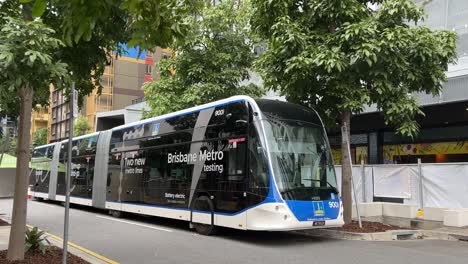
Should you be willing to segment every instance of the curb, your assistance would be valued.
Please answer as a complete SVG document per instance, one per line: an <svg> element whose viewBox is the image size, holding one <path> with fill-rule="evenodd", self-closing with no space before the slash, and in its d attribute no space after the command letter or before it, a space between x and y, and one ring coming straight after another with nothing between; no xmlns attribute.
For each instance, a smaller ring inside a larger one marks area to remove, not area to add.
<svg viewBox="0 0 468 264"><path fill-rule="evenodd" d="M88 262L94 264L119 264L119 262L109 259L97 253L76 244L68 241L68 252L74 255L79 257ZM62 249L63 247L63 240L61 237L45 232L45 236L50 243L51 244ZM5 232L8 228L8 234L11 226L1 226L0 231ZM28 228L34 228L30 225L27 225Z"/></svg>
<svg viewBox="0 0 468 264"><path fill-rule="evenodd" d="M88 262L94 264L117 264L119 263L109 259L108 259L91 251L81 247L73 243L69 242L68 252L74 255L79 257ZM46 233L47 240L53 245L60 248L63 248L63 241L61 238L59 239L53 235Z"/></svg>
<svg viewBox="0 0 468 264"><path fill-rule="evenodd" d="M72 242L68 241L68 252L69 252L77 256L90 263L95 264L119 264L119 262L114 261L88 249L87 249ZM63 249L63 239L60 237L47 232L44 233L47 239L53 245ZM34 228L30 225L27 225L28 228Z"/></svg>
<svg viewBox="0 0 468 264"><path fill-rule="evenodd" d="M347 240L379 241L411 240L426 239L438 240L459 241L468 241L468 236L448 232L429 230L391 230L386 232L366 233L358 233L335 230L327 229L310 229L312 230L293 231L296 233L316 237L322 237L334 239Z"/></svg>

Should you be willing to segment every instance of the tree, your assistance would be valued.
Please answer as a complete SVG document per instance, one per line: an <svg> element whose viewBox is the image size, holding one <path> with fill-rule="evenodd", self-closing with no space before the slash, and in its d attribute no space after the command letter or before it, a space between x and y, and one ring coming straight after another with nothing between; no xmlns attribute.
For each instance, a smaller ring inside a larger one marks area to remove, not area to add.
<svg viewBox="0 0 468 264"><path fill-rule="evenodd" d="M8 144L7 148L5 152L5 154L10 154L8 155L14 156L16 157L17 139L16 137L10 137L8 140ZM1 137L0 140L0 149L3 150L6 139L5 137Z"/></svg>
<svg viewBox="0 0 468 264"><path fill-rule="evenodd" d="M256 64L268 88L277 90L290 101L313 107L327 120L327 124L339 124L346 129L349 137L351 115L362 112L366 105L375 104L379 110L383 112L386 124L397 126L397 132L407 136L414 136L418 131L418 124L414 121L416 116L422 114L417 102L411 94L421 92L437 95L441 90L448 64L455 61L455 34L451 32L431 29L416 24L424 18L424 11L411 0L327 0L293 1L279 0L275 1L261 0L254 0L254 13L252 21L256 31L267 41L268 49ZM344 207L344 219L347 224L351 221L351 167L344 139L346 135L342 133L342 196Z"/></svg>
<svg viewBox="0 0 468 264"><path fill-rule="evenodd" d="M96 85L101 88L97 81L102 73L109 57L115 52L119 55L122 50L118 44L125 43L145 49L151 48L158 45L164 47L176 38L184 36L187 26L183 18L197 10L200 0L125 0L103 1L57 0L2 0L0 4L0 23L2 31L0 35L0 107L10 107L9 111L19 111L19 116L17 173L16 178L13 214L9 248L7 256L10 260L24 259L24 235L26 220L26 199L28 180L29 148L32 104L47 105L49 96L49 84L63 87L69 92L68 88L71 81L75 82L81 96L89 94Z"/></svg>
<svg viewBox="0 0 468 264"><path fill-rule="evenodd" d="M192 25L187 33L186 41L175 43L171 48L176 51L171 58L160 62L159 67L160 79L144 85L146 100L151 109L146 115L155 116L239 94L244 94L256 97L260 96L265 92L259 86L246 82L250 79L249 70L255 57L253 50L253 44L248 25L249 14L251 9L250 3L245 2L241 5L234 1L224 1L215 6L207 5L202 11L200 16L192 16L187 19L187 24Z"/></svg>
<svg viewBox="0 0 468 264"><path fill-rule="evenodd" d="M31 117L34 91L41 96L44 91L36 89L42 87L47 88L51 82L60 84L65 80L68 73L66 64L52 60L51 54L57 50L59 46L63 45L61 41L52 36L54 31L39 21L29 21L25 19L7 18L2 26L0 37L0 92L2 98L13 98L18 96L20 101L19 126L18 133L17 158L14 199L12 220L13 224L11 230L8 255L8 259L22 259L24 255L24 236L26 229L26 206L30 153L29 145L30 141Z"/></svg>
<svg viewBox="0 0 468 264"><path fill-rule="evenodd" d="M74 136L79 136L87 134L90 131L91 127L88 122L86 118L84 116L80 116L75 120L74 127Z"/></svg>
<svg viewBox="0 0 468 264"><path fill-rule="evenodd" d="M39 146L47 144L47 136L48 132L47 128L42 128L37 130L36 130L34 134L33 141L33 145L35 146Z"/></svg>

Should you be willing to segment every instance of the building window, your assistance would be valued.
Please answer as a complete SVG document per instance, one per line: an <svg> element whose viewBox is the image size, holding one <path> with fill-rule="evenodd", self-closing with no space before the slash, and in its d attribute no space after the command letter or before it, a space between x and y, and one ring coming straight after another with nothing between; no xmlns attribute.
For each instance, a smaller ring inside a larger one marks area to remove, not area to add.
<svg viewBox="0 0 468 264"><path fill-rule="evenodd" d="M164 59L169 59L169 54L165 53L162 53L162 54L161 58Z"/></svg>
<svg viewBox="0 0 468 264"><path fill-rule="evenodd" d="M146 67L146 74L152 74L153 69L152 65L147 64Z"/></svg>

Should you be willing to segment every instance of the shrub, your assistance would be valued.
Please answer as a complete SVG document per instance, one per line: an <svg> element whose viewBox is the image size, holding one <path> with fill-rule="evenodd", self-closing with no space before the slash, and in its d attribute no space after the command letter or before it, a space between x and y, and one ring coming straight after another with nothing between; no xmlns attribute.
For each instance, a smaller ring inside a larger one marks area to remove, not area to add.
<svg viewBox="0 0 468 264"><path fill-rule="evenodd" d="M40 250L44 255L46 251L50 244L50 243L45 236L44 238L45 231L41 231L36 227L27 230L25 236L25 250L26 252L30 250Z"/></svg>

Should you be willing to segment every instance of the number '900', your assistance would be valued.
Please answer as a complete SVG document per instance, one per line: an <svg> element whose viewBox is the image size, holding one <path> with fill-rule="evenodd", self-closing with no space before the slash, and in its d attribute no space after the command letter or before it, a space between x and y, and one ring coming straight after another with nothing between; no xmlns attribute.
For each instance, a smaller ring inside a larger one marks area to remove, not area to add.
<svg viewBox="0 0 468 264"><path fill-rule="evenodd" d="M340 206L339 202L335 202L331 201L329 202L328 203L330 208L339 208Z"/></svg>

